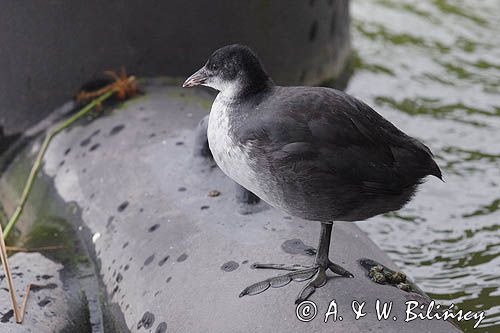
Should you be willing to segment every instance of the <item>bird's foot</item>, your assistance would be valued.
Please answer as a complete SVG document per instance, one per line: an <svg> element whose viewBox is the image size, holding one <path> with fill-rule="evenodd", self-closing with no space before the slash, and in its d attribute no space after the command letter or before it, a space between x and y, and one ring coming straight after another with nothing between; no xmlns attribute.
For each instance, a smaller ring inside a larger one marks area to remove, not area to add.
<svg viewBox="0 0 500 333"><path fill-rule="evenodd" d="M321 287L325 285L326 283L326 269L319 265L317 271L312 280L308 282L300 292L295 301L295 304L298 304L304 301L315 292L316 289Z"/></svg>
<svg viewBox="0 0 500 333"><path fill-rule="evenodd" d="M251 265L252 270L253 269L273 269L278 270L295 271L309 269L315 267L313 266L302 265L296 264L291 265L279 264L267 264L255 263Z"/></svg>
<svg viewBox="0 0 500 333"><path fill-rule="evenodd" d="M296 304L297 304L307 299L316 289L325 285L326 281L326 271L329 269L335 273L345 277L354 277L351 273L342 267L328 260L327 265L315 264L313 266L274 264L262 264L256 263L252 265L252 268L259 269L272 269L289 271L289 273L284 274L273 277L253 284L244 289L238 297L242 297L248 295L256 295L263 292L271 287L276 288L284 287L292 281L300 282L310 280L304 288L300 292L296 300Z"/></svg>

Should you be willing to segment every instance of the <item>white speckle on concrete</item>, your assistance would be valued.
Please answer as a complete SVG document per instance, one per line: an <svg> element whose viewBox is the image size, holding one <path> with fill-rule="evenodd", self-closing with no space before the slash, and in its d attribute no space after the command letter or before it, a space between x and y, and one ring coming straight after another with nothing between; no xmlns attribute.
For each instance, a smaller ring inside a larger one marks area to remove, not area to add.
<svg viewBox="0 0 500 333"><path fill-rule="evenodd" d="M96 241L100 238L101 234L99 232L95 233L92 237L92 242L95 243L96 243Z"/></svg>

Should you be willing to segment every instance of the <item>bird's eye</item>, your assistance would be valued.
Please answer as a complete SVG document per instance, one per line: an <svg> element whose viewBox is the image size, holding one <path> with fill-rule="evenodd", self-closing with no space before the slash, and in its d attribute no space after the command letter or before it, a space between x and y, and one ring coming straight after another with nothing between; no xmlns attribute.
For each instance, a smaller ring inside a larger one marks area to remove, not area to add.
<svg viewBox="0 0 500 333"><path fill-rule="evenodd" d="M216 71L218 69L218 65L214 63L212 63L210 67L212 69L210 70Z"/></svg>

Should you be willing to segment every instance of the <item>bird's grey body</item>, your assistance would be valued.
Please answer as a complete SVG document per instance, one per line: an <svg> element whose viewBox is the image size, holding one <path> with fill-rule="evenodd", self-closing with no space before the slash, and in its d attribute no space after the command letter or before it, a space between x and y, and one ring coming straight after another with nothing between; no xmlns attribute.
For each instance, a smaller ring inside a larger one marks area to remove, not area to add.
<svg viewBox="0 0 500 333"><path fill-rule="evenodd" d="M263 93L246 99L235 99L219 93L212 106L208 129L209 145L217 165L231 178L271 205L295 216L310 220L323 221L357 221L400 208L411 198L422 178L429 174L439 174L429 149L415 139L408 137L364 103L342 92L330 88L308 87L286 87L272 86Z"/></svg>
<svg viewBox="0 0 500 333"><path fill-rule="evenodd" d="M215 51L203 67L186 80L184 87L204 85L220 90L210 112L207 132L209 148L215 161L222 171L235 181L271 205L293 216L321 222L321 233L314 266L263 264L254 264L254 268L270 268L290 271L289 273L261 281L244 289L239 296L255 295L271 287L283 286L292 281L312 280L300 291L295 303L301 302L326 283L326 271L330 270L345 277L354 277L351 273L328 259L333 221L360 221L382 213L399 209L411 199L418 186L428 174L441 178L441 173L429 149L424 144L402 132L367 105L353 97L334 89L318 87L277 87L263 69L256 55L247 47L240 45L230 45Z"/></svg>

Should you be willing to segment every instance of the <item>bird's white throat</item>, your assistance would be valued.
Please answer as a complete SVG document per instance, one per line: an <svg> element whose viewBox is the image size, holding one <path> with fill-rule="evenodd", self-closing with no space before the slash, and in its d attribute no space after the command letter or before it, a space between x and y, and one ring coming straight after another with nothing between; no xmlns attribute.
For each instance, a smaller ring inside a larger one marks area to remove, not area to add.
<svg viewBox="0 0 500 333"><path fill-rule="evenodd" d="M228 101L236 97L240 91L242 86L240 82L236 80L231 81L223 80L217 77L208 79L203 85L215 89L219 91L217 98L220 98Z"/></svg>

